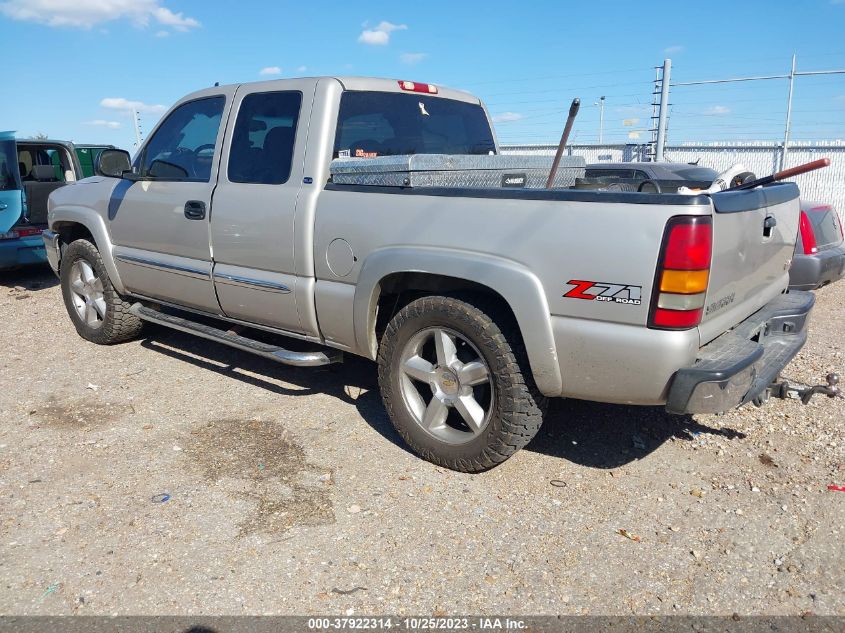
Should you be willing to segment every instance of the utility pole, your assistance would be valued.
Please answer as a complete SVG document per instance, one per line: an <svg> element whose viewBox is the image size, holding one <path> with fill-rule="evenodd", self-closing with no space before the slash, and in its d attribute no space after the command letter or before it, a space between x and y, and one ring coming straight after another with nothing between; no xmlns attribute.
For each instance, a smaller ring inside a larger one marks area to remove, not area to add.
<svg viewBox="0 0 845 633"><path fill-rule="evenodd" d="M137 110L133 108L132 111L133 120L136 139L136 149L140 147L141 143L141 131L140 127L139 114Z"/></svg>
<svg viewBox="0 0 845 633"><path fill-rule="evenodd" d="M789 75L789 88L784 137L783 145L780 164L780 170L784 170L785 166L791 127L792 103L793 99L794 81L796 70L796 56L794 53L792 57L791 71Z"/></svg>
<svg viewBox="0 0 845 633"><path fill-rule="evenodd" d="M603 144L603 120L605 100L605 96L601 96L598 104L600 108L600 112L599 131L598 141L599 145Z"/></svg>
<svg viewBox="0 0 845 633"><path fill-rule="evenodd" d="M655 153L655 162L664 161L664 150L666 138L666 125L668 113L668 105L671 69L671 59L664 59L661 81L661 91L658 122L657 135Z"/></svg>

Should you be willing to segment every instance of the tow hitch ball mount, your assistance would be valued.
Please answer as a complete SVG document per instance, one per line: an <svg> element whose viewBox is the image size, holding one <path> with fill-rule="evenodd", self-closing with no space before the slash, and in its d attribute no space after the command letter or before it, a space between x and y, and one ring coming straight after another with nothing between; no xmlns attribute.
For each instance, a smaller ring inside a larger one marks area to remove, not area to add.
<svg viewBox="0 0 845 633"><path fill-rule="evenodd" d="M767 401L769 397L797 399L804 405L808 404L814 394L823 394L830 398L843 397L842 391L839 387L839 375L836 373L829 373L826 377L827 385L816 385L812 386L806 385L801 386L790 384L788 380L783 379L772 383L766 391L753 401L755 405L760 406Z"/></svg>

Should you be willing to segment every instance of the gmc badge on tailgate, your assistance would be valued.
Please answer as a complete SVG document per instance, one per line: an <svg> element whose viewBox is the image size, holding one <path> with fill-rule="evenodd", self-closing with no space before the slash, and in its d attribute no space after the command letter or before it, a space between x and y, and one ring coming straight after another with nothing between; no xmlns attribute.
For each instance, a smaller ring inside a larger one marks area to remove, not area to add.
<svg viewBox="0 0 845 633"><path fill-rule="evenodd" d="M502 187L515 188L524 188L526 185L526 174L505 174L502 176L501 185Z"/></svg>

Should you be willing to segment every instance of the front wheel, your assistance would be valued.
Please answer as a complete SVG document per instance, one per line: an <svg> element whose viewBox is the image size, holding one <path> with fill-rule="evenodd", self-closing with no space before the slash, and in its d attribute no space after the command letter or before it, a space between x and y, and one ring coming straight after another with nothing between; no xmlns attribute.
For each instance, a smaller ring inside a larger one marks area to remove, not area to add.
<svg viewBox="0 0 845 633"><path fill-rule="evenodd" d="M545 401L533 385L519 334L506 315L495 305L452 297L434 296L419 299L406 306L391 320L382 338L379 355L379 384L386 409L397 431L415 452L431 462L462 472L477 472L489 469L505 460L531 440L540 428Z"/></svg>
<svg viewBox="0 0 845 633"><path fill-rule="evenodd" d="M63 297L67 311L79 335L87 340L99 344L112 344L128 340L137 336L142 329L142 322L129 311L130 305L117 292L111 282L100 254L95 245L86 240L80 239L67 246L62 255L60 278Z"/></svg>

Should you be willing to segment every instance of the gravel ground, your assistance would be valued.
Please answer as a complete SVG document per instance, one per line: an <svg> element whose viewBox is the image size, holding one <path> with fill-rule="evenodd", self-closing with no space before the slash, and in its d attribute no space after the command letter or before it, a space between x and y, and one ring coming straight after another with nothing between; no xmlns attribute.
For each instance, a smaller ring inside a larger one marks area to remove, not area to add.
<svg viewBox="0 0 845 633"><path fill-rule="evenodd" d="M659 409L556 401L537 440L502 466L481 475L463 475L434 467L408 453L386 419L375 384L375 366L358 358L329 369L289 369L215 344L152 327L141 341L104 348L79 339L66 315L55 279L42 269L0 275L0 569L0 614L457 614L464 613L581 614L845 614L844 493L827 490L829 484L845 484L845 400L817 397L805 408L792 399L718 416L671 417ZM844 282L819 291L809 344L787 369L789 378L818 383L829 370L842 371Z"/></svg>

